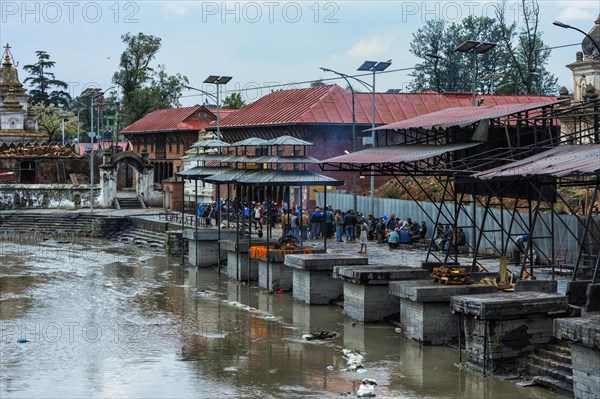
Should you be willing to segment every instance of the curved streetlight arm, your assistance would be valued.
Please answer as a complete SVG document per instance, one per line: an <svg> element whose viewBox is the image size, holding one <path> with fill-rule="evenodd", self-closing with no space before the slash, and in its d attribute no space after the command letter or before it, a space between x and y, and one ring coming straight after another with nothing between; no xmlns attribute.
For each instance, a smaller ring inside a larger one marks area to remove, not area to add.
<svg viewBox="0 0 600 399"><path fill-rule="evenodd" d="M554 25L562 28L575 30L581 33L591 40L591 41L594 45L600 54L600 44L596 42L596 40L589 35L589 34L582 30L567 24L565 24L559 21L554 21L553 24Z"/></svg>
<svg viewBox="0 0 600 399"><path fill-rule="evenodd" d="M209 97L214 101L217 102L217 97L213 94L208 92L194 87L188 86L184 86L184 88L200 92L205 95Z"/></svg>
<svg viewBox="0 0 600 399"><path fill-rule="evenodd" d="M360 83L364 86L370 91L373 91L373 86L366 82L354 76L350 75L349 75L335 71L328 68L320 67L320 69L326 72L330 72L338 75L343 78L348 82L347 78L353 79L354 80ZM348 83L351 88L353 87Z"/></svg>
<svg viewBox="0 0 600 399"><path fill-rule="evenodd" d="M349 87L352 94L354 94L354 90L353 87L348 79L349 78L351 78L351 76L345 74L340 72L338 72L328 68L321 67L319 68L325 72L330 72L335 74L341 77L345 80Z"/></svg>

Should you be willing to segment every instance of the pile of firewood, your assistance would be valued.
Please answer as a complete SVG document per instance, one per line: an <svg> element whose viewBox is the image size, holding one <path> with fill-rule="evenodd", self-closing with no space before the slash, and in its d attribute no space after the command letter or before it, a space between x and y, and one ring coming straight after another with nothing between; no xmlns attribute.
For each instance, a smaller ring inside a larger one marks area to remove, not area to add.
<svg viewBox="0 0 600 399"><path fill-rule="evenodd" d="M473 280L470 273L466 272L466 268L439 267L433 269L434 282L447 285L466 285L473 284Z"/></svg>
<svg viewBox="0 0 600 399"><path fill-rule="evenodd" d="M70 147L55 145L44 145L42 146L30 146L18 147L7 150L0 153L0 157L77 157Z"/></svg>

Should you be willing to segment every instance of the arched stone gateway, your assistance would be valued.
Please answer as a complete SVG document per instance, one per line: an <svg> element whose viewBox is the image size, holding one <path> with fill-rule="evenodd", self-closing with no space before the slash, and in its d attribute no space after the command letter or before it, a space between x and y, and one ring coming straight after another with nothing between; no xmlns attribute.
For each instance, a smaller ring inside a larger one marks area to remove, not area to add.
<svg viewBox="0 0 600 399"><path fill-rule="evenodd" d="M151 204L155 202L157 194L161 197L161 192L156 193L153 186L154 174L154 167L147 160L147 152L142 152L141 156L133 152L128 151L120 152L114 156L110 150L106 150L103 154L103 163L100 167L100 185L101 191L98 200L100 207L112 207L118 192L118 173L120 168L131 166L135 171L133 185L137 198L141 199L145 204Z"/></svg>

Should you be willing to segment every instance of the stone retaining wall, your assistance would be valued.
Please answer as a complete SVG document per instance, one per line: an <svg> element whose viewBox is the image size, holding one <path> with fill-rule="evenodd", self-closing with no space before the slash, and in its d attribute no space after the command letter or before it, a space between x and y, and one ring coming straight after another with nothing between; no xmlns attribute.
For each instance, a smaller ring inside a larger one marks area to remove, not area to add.
<svg viewBox="0 0 600 399"><path fill-rule="evenodd" d="M0 187L0 209L43 209L47 208L56 209L70 209L89 208L90 204L90 185L57 184L2 184ZM94 195L96 201L99 194L99 189L94 188Z"/></svg>

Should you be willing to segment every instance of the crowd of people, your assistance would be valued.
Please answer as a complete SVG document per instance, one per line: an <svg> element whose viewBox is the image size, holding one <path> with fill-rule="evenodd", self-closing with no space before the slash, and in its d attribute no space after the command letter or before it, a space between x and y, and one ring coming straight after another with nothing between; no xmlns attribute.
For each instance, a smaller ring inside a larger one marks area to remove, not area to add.
<svg viewBox="0 0 600 399"><path fill-rule="evenodd" d="M319 240L325 237L341 242L356 242L357 238L361 245L359 253L366 253L368 242L372 241L378 244L387 244L391 248L397 248L402 244L408 244L422 241L427 237L428 227L425 221L417 222L408 217L404 219L398 217L394 214L377 217L366 215L351 209L344 212L338 209L334 210L331 206L323 207L318 206L311 210L302 209L294 203L290 206L285 202L261 202L254 201L243 204L243 214L245 222L253 225L253 229L261 236L266 223L272 227L281 222L282 235L291 235L297 239L304 241L311 240ZM442 252L456 251L461 246L466 245L466 235L461 227L453 229L451 225L443 225L439 223L435 227L432 238L436 249ZM197 217L211 219L219 210L219 203L200 204ZM222 207L228 211L234 208L232 204L223 203Z"/></svg>
<svg viewBox="0 0 600 399"><path fill-rule="evenodd" d="M289 233L304 240L317 240L325 237L334 239L338 242L354 242L358 240L361 245L359 253L366 253L368 241L375 241L379 244L389 243L390 248L396 248L403 243L413 243L424 239L427 234L427 226L425 220L420 223L414 222L409 217L405 220L398 218L393 214L389 217L385 216L378 218L351 210L344 212L340 210L335 210L331 207L317 207L311 212L307 210L291 209L289 214L283 214L281 219L283 232L285 234Z"/></svg>

